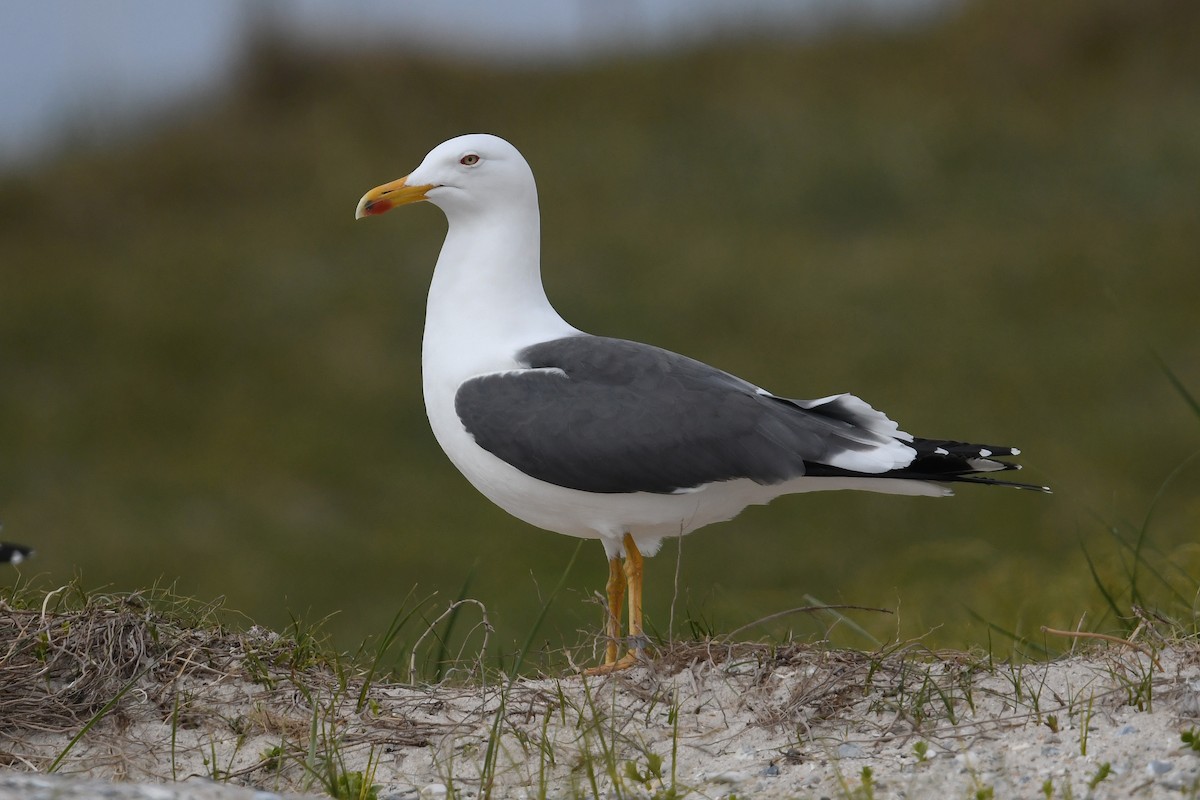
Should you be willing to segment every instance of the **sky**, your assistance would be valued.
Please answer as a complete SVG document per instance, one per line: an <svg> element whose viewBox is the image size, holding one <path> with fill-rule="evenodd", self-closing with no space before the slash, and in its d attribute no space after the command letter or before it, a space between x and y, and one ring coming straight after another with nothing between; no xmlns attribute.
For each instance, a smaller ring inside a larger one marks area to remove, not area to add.
<svg viewBox="0 0 1200 800"><path fill-rule="evenodd" d="M387 41L415 52L481 60L535 60L552 64L681 45L722 33L813 35L848 19L878 25L911 24L948 5L952 0L649 0L346 0L337 3L321 0L49 0L35 2L0 1L0 168L9 169L33 162L69 142L98 140L123 133L159 107L220 86L229 78L251 33L264 25L313 46L346 47Z"/></svg>

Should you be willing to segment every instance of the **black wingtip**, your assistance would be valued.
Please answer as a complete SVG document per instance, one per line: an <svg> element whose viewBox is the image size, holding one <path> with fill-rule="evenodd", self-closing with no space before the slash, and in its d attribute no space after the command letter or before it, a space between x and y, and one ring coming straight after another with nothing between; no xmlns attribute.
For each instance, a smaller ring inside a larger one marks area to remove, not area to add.
<svg viewBox="0 0 1200 800"><path fill-rule="evenodd" d="M906 443L916 451L916 456L908 466L883 473L867 475L819 463L805 462L806 474L815 477L862 477L913 480L942 484L963 483L1002 486L1048 494L1053 493L1049 486L997 479L987 475L1022 469L1021 465L997 459L1018 455L1020 450L1014 447L975 444L952 440L918 439Z"/></svg>
<svg viewBox="0 0 1200 800"><path fill-rule="evenodd" d="M1021 455L1021 450L1015 447L969 443L954 440L917 439L913 440L912 445L917 452L917 457L908 467L888 473L889 477L913 478L946 483L969 483L1004 486L1050 494L1054 493L1048 486L1003 480L987 477L987 473L1021 470L1023 465L997 459Z"/></svg>
<svg viewBox="0 0 1200 800"><path fill-rule="evenodd" d="M957 475L959 476L934 478L930 480L1000 486L1038 492L1048 494L1053 494L1052 489L1047 486L995 479L973 475Z"/></svg>

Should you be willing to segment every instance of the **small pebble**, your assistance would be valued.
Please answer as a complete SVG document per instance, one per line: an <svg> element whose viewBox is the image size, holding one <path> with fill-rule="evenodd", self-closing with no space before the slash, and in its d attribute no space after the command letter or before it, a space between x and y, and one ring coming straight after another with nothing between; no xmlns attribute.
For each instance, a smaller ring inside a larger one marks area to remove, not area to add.
<svg viewBox="0 0 1200 800"><path fill-rule="evenodd" d="M448 791L446 785L439 783L432 783L422 788L420 794L422 798L443 798L447 796Z"/></svg>
<svg viewBox="0 0 1200 800"><path fill-rule="evenodd" d="M777 765L773 763L771 763L763 770L762 775L770 777L775 777L779 775L780 771Z"/></svg>
<svg viewBox="0 0 1200 800"><path fill-rule="evenodd" d="M1124 736L1132 734L1137 732L1137 728L1131 724L1126 724L1118 730L1117 735L1120 736Z"/></svg>
<svg viewBox="0 0 1200 800"><path fill-rule="evenodd" d="M726 772L717 773L708 777L708 780L713 783L730 784L736 784L744 781L747 777L746 773L735 771L724 771Z"/></svg>
<svg viewBox="0 0 1200 800"><path fill-rule="evenodd" d="M853 743L842 743L836 750L838 758L857 758L862 756L863 752L861 745Z"/></svg>
<svg viewBox="0 0 1200 800"><path fill-rule="evenodd" d="M1158 759L1150 761L1147 767L1147 771L1150 775L1155 776L1163 775L1171 771L1174 766L1172 762Z"/></svg>
<svg viewBox="0 0 1200 800"><path fill-rule="evenodd" d="M1168 777L1162 780L1162 785L1167 788L1186 792L1190 791L1194 792L1194 788L1200 780L1200 768L1193 764L1189 765L1182 765Z"/></svg>

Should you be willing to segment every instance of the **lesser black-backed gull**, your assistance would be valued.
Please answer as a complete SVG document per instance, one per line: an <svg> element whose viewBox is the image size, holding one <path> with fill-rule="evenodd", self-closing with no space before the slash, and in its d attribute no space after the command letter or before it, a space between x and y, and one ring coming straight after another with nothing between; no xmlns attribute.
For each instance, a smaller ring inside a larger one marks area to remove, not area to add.
<svg viewBox="0 0 1200 800"><path fill-rule="evenodd" d="M525 159L510 143L492 135L470 134L439 144L409 176L367 191L357 206L356 217L381 214L396 206L427 200L442 209L450 223L429 290L422 357L424 401L435 437L455 465L480 492L509 513L533 525L567 535L601 540L609 561L606 670L635 664L642 633L642 555L654 555L665 537L680 536L786 494L835 489L857 489L896 494L943 496L953 493L943 484L955 482L1046 488L999 481L987 474L1017 467L995 459L1018 454L1015 448L916 438L900 430L892 420L852 394L837 394L814 400L786 399L696 360L649 345L584 333L563 320L547 300L540 274L540 218L534 177ZM628 588L630 652L618 660L621 606Z"/></svg>

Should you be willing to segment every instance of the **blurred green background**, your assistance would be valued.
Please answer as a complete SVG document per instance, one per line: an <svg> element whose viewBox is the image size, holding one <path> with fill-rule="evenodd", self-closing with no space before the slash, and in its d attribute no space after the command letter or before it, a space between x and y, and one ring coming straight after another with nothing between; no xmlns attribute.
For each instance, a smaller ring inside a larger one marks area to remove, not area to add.
<svg viewBox="0 0 1200 800"><path fill-rule="evenodd" d="M896 609L896 616L851 615L878 639L924 635L931 645L977 646L993 635L981 620L1034 636L1039 625L1113 627L1083 553L1086 546L1103 581L1125 586L1120 542L1143 526L1160 568L1200 575L1200 462L1200 421L1160 368L1156 353L1194 394L1200 394L1200 5L1182 0L970 3L919 29L845 32L807 42L729 39L682 50L551 67L484 65L413 56L382 46L349 54L264 39L253 44L233 88L201 103L182 120L98 147L69 149L36 170L0 177L0 513L6 536L39 549L20 574L54 586L81 574L84 584L129 591L163 581L204 600L218 597L267 626L336 613L326 626L343 648L385 628L414 584L432 616L464 586L487 605L499 648L514 648L575 552L576 540L529 528L485 502L451 467L428 432L419 389L419 350L425 292L446 223L427 205L355 224L352 209L365 189L409 172L436 143L462 132L489 131L512 140L533 164L542 198L544 282L559 311L580 328L674 348L795 398L853 390L916 434L1021 446L1027 480L1054 485L1054 496L966 487L950 500L837 493L786 498L668 546L648 566L647 613L659 631L668 628L678 556L677 634L688 617L725 632L814 598ZM600 545L586 542L537 639L554 647L599 629L605 565ZM788 618L744 633L822 637L828 620ZM868 641L837 625L834 640L864 646Z"/></svg>

